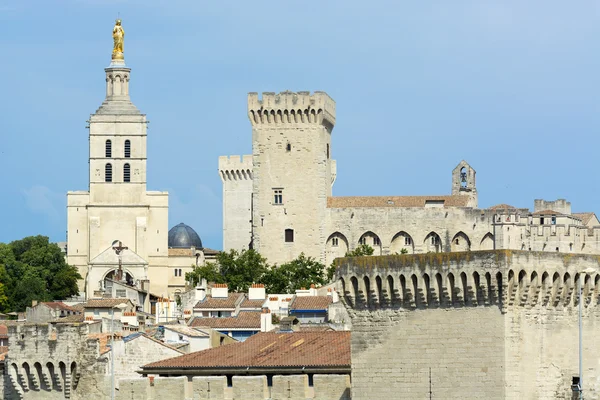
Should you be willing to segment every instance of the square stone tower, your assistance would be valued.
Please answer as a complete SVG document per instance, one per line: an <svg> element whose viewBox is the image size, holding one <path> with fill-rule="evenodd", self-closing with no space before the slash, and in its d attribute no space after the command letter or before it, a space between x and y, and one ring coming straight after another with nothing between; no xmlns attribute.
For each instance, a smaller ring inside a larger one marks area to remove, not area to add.
<svg viewBox="0 0 600 400"><path fill-rule="evenodd" d="M110 67L105 68L106 80L106 97L100 108L89 118L89 191L69 192L67 196L68 231L67 236L67 262L77 268L84 279L79 288L88 298L93 297L94 292L101 289L104 279L118 268L118 257L111 247L114 241L118 240L128 248L126 257L122 257L124 276L128 282L136 285L150 279L151 292L167 295L168 269L168 192L150 192L146 191L147 131L147 119L131 101L129 95L130 70L122 59L117 59L113 57Z"/></svg>
<svg viewBox="0 0 600 400"><path fill-rule="evenodd" d="M301 92L295 93L287 91L279 94L263 93L261 100L256 92L248 94L248 115L253 128L252 225L252 246L272 263L280 264L296 257L302 252L319 260L324 259L324 244L327 240L325 228L327 213L327 199L332 193L335 163L331 158L331 135L335 122L335 102L325 92Z"/></svg>

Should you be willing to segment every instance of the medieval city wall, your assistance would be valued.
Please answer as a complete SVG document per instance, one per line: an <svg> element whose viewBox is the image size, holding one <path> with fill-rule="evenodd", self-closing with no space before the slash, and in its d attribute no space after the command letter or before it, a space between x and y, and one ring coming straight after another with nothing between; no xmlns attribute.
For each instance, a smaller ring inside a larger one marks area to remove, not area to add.
<svg viewBox="0 0 600 400"><path fill-rule="evenodd" d="M436 398L453 399L518 399L571 399L571 377L578 375L578 311L577 283L581 279L583 290L583 341L584 388L587 400L600 398L600 360L597 355L600 339L596 333L600 323L600 259L595 256L554 254L514 251L485 251L477 252L370 257L338 260L339 284L352 321L352 398L356 400L382 397L416 399Z"/></svg>
<svg viewBox="0 0 600 400"><path fill-rule="evenodd" d="M276 375L272 377L272 383L270 386L267 376L234 376L229 387L225 376L210 376L193 377L190 381L187 377L121 379L119 383L120 388L115 399L140 400L188 399L201 400L206 399L229 400L350 400L350 379L348 375L314 375L311 385L307 375Z"/></svg>

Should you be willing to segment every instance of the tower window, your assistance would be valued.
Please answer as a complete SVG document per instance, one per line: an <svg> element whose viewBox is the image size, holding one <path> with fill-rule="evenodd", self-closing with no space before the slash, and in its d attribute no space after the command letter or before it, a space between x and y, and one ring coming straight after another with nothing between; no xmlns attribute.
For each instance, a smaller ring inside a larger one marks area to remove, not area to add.
<svg viewBox="0 0 600 400"><path fill-rule="evenodd" d="M405 245L412 245L412 239L410 237L406 237L404 238L405 240Z"/></svg>
<svg viewBox="0 0 600 400"><path fill-rule="evenodd" d="M285 242L294 242L294 230L292 229L286 229L285 232Z"/></svg>
<svg viewBox="0 0 600 400"><path fill-rule="evenodd" d="M125 140L124 147L124 157L126 158L130 158L131 154L131 147L130 140Z"/></svg>
<svg viewBox="0 0 600 400"><path fill-rule="evenodd" d="M105 157L108 158L112 157L112 144L111 140L106 140L105 147Z"/></svg>
<svg viewBox="0 0 600 400"><path fill-rule="evenodd" d="M332 246L334 247L338 247L339 241L339 239L335 237L333 238L332 239Z"/></svg>
<svg viewBox="0 0 600 400"><path fill-rule="evenodd" d="M289 152L291 151L291 144L289 143L287 143L286 147L286 151Z"/></svg>
<svg viewBox="0 0 600 400"><path fill-rule="evenodd" d="M326 154L328 160L330 157L330 146L328 143L326 146Z"/></svg>
<svg viewBox="0 0 600 400"><path fill-rule="evenodd" d="M283 204L283 189L274 189L274 204L280 205Z"/></svg>
<svg viewBox="0 0 600 400"><path fill-rule="evenodd" d="M105 182L112 182L112 165L109 163L108 162L105 166Z"/></svg>
<svg viewBox="0 0 600 400"><path fill-rule="evenodd" d="M130 164L126 163L127 164L124 164L123 174L123 178L124 182L130 182Z"/></svg>
<svg viewBox="0 0 600 400"><path fill-rule="evenodd" d="M367 243L366 237L364 236L359 239L359 244L362 245L366 245Z"/></svg>
<svg viewBox="0 0 600 400"><path fill-rule="evenodd" d="M376 247L377 246L381 245L380 239L378 237L374 237L373 239L373 243Z"/></svg>

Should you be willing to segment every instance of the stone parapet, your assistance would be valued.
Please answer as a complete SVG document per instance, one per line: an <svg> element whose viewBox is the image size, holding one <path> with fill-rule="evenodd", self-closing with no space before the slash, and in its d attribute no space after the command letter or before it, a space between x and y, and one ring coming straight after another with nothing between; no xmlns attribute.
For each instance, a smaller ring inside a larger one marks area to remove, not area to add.
<svg viewBox="0 0 600 400"><path fill-rule="evenodd" d="M310 92L304 91L295 93L288 91L277 94L270 92L264 92L260 100L258 93L248 93L248 115L253 126L259 124L322 124L329 125L332 129L335 124L336 107L334 100L324 92L315 92L311 96Z"/></svg>

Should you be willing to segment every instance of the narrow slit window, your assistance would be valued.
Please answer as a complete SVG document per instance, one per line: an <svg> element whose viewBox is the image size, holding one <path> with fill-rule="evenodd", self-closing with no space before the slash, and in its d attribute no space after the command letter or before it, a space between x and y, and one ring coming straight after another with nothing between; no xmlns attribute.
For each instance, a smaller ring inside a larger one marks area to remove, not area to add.
<svg viewBox="0 0 600 400"><path fill-rule="evenodd" d="M105 165L105 182L112 182L112 165L109 163Z"/></svg>
<svg viewBox="0 0 600 400"><path fill-rule="evenodd" d="M130 164L126 163L125 165L124 163L123 176L124 182L130 182L130 176L131 178L130 169Z"/></svg>
<svg viewBox="0 0 600 400"><path fill-rule="evenodd" d="M130 158L131 156L131 147L130 140L125 140L124 147L124 157L126 158Z"/></svg>
<svg viewBox="0 0 600 400"><path fill-rule="evenodd" d="M285 242L294 242L294 230L292 229L286 229L285 232Z"/></svg>
<svg viewBox="0 0 600 400"><path fill-rule="evenodd" d="M105 157L108 158L112 157L112 144L111 140L106 140L105 147Z"/></svg>
<svg viewBox="0 0 600 400"><path fill-rule="evenodd" d="M328 160L330 157L330 146L328 143L326 146L326 154Z"/></svg>
<svg viewBox="0 0 600 400"><path fill-rule="evenodd" d="M287 143L286 147L286 151L289 152L291 151L291 144L289 143Z"/></svg>

